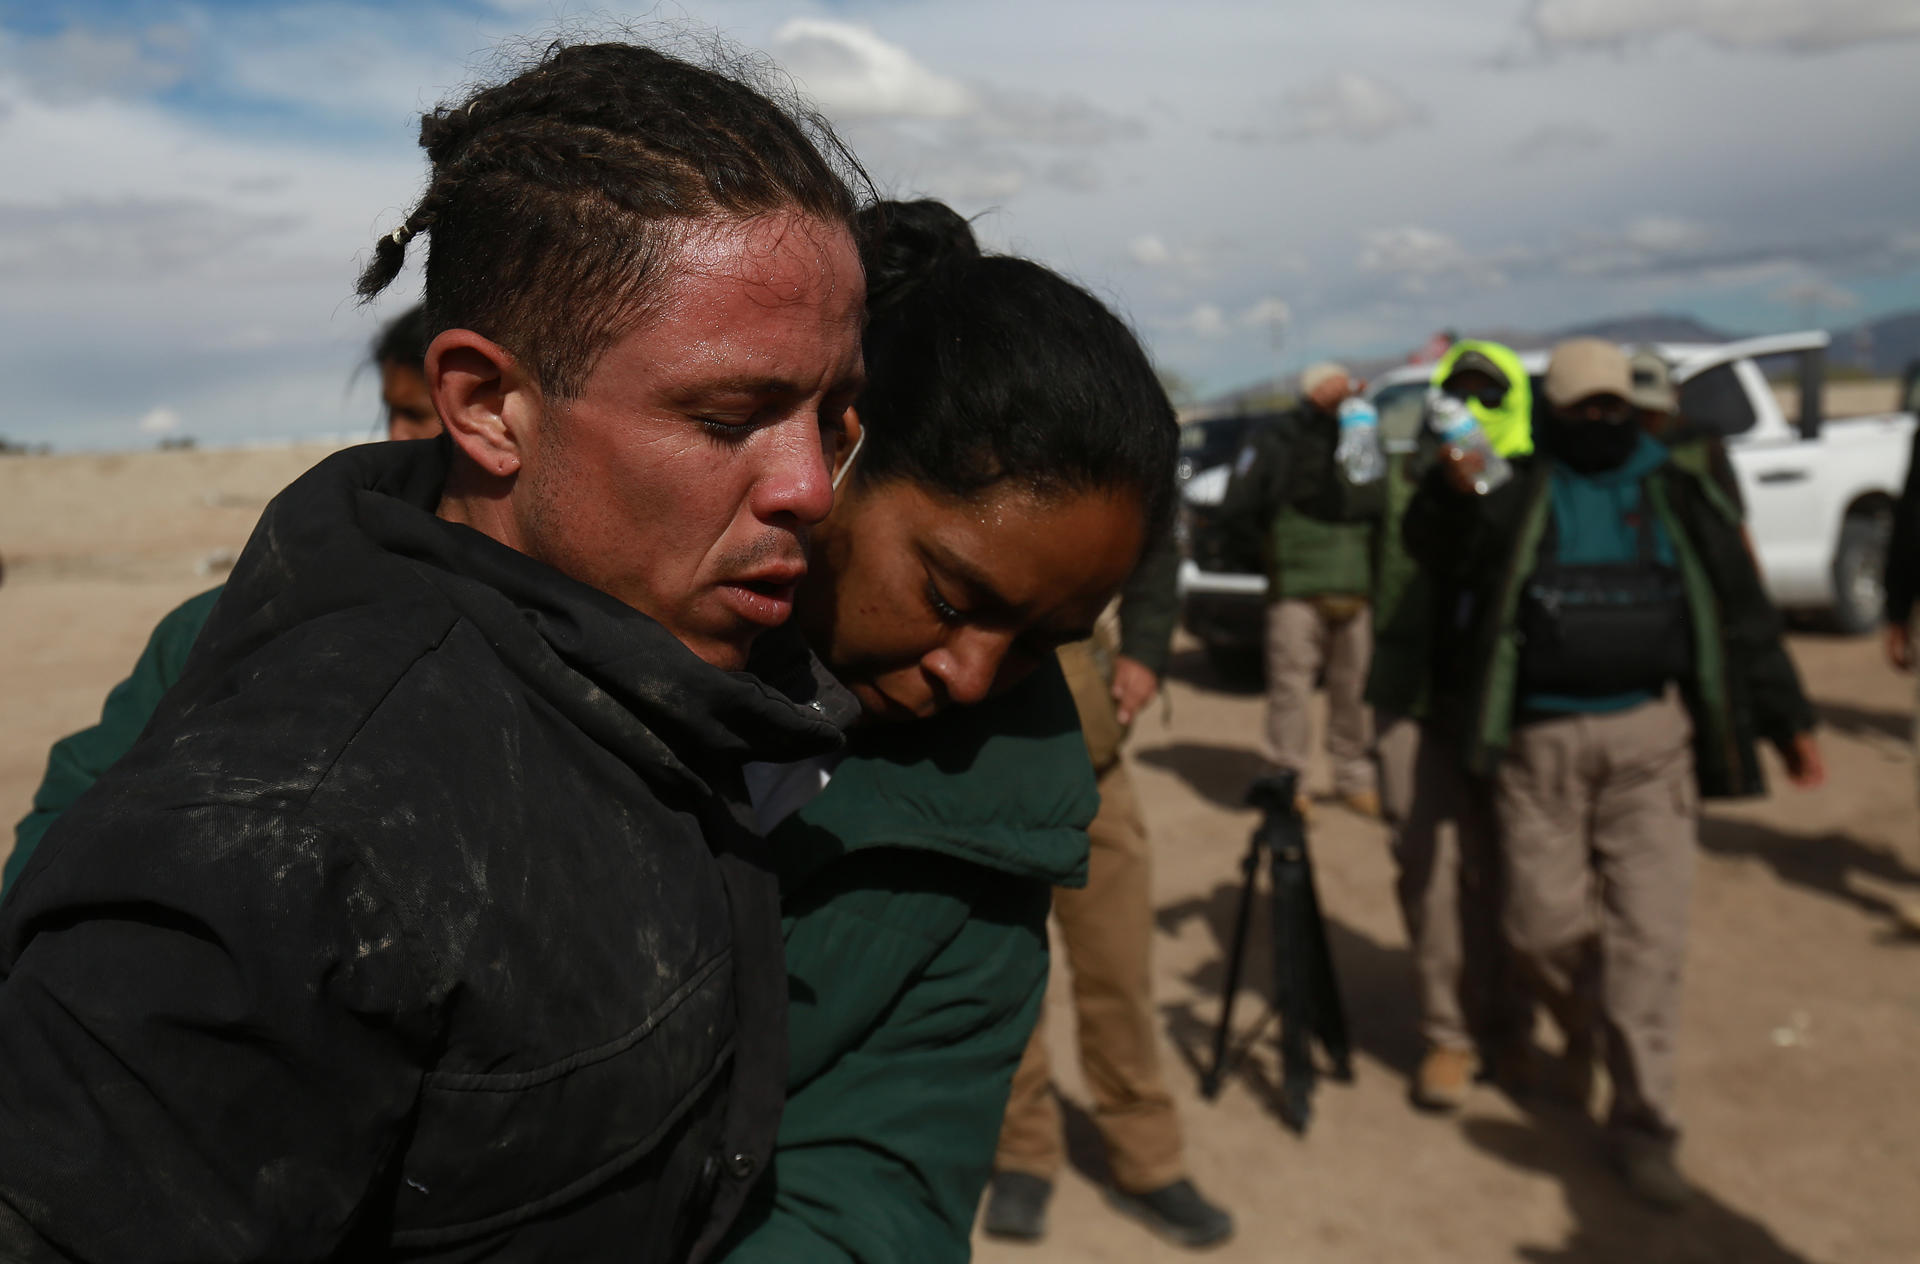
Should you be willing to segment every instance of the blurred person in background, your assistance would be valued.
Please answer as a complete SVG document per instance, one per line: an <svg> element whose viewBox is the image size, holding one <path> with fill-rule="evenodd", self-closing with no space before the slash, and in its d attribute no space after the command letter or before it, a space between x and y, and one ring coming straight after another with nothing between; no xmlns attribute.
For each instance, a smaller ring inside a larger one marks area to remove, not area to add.
<svg viewBox="0 0 1920 1264"><path fill-rule="evenodd" d="M726 1255L729 1264L964 1262L1013 1079L1042 1007L1048 973L1047 914L1055 886L1094 885L1060 895L1113 902L1106 934L1086 979L1120 979L1128 1027L1115 1038L1153 1045L1144 973L1151 918L1142 871L1113 868L1099 821L1089 862L1088 822L1120 812L1139 830L1123 780L1097 786L1061 660L1071 661L1152 541L1169 540L1178 437L1172 409L1133 333L1095 298L1037 263L980 252L967 222L940 202L883 203L860 216L871 303L864 343L869 382L854 411L859 429L832 512L813 534L813 563L797 597L795 622L836 692L849 695L857 715L844 752L797 764L749 766L756 824L767 833L780 874L791 1015L788 1095L772 1166ZM1128 643L1146 655L1170 633L1159 596ZM1140 706L1153 684L1125 671L1115 682ZM1165 1196L1152 1204L1179 1215L1184 1206Z"/></svg>
<svg viewBox="0 0 1920 1264"><path fill-rule="evenodd" d="M755 640L790 614L808 531L828 515L845 414L860 389L865 286L851 223L862 175L823 121L733 76L634 44L553 42L492 82L421 117L430 174L420 201L375 249L357 289L370 300L398 276L412 240L426 237L427 380L445 439L359 445L325 459L269 503L187 660L139 741L60 817L0 907L0 1254L22 1260L523 1259L698 1261L711 1255L771 1154L786 1076L786 992L773 861L749 827L744 763L808 759L840 745L803 672L775 687L742 671Z"/></svg>
<svg viewBox="0 0 1920 1264"><path fill-rule="evenodd" d="M1731 512L1743 520L1746 506L1724 437L1682 416L1678 392L1672 383L1670 366L1651 346L1635 348L1629 359L1634 389L1629 401L1638 412L1640 425L1668 450L1670 461L1725 497Z"/></svg>
<svg viewBox="0 0 1920 1264"><path fill-rule="evenodd" d="M187 657L224 586L217 586L186 601L159 620L129 675L108 693L98 722L55 743L49 752L47 769L34 795L30 812L16 824L14 846L0 877L0 890L10 888L52 823L134 745L165 693L184 673ZM379 374L388 440L430 438L442 432L423 370L429 337L424 307L417 304L383 326L371 344L369 361Z"/></svg>
<svg viewBox="0 0 1920 1264"><path fill-rule="evenodd" d="M1363 695L1370 660L1372 632L1369 604L1380 520L1385 508L1385 480L1357 486L1348 481L1335 457L1340 431L1339 407L1361 387L1341 365L1319 362L1301 373L1301 403L1252 437L1238 457L1218 516L1224 543L1250 565L1258 558L1268 576L1266 650L1266 720L1262 755L1272 767L1297 773L1304 791L1313 742L1312 698L1323 671L1328 699L1327 749L1333 765L1333 794L1356 813L1379 815L1370 718Z"/></svg>
<svg viewBox="0 0 1920 1264"><path fill-rule="evenodd" d="M426 378L425 358L432 336L424 305L416 304L384 325L370 347L369 361L379 373L381 401L385 412L385 438L392 441L433 438L443 431Z"/></svg>
<svg viewBox="0 0 1920 1264"><path fill-rule="evenodd" d="M1905 482L1895 505L1884 573L1885 606L1883 624L1883 641L1888 662L1898 671L1912 673L1916 667L1914 622L1916 594L1920 594L1920 429L1916 431ZM1920 901L1907 900L1897 904L1897 915L1910 932L1920 934ZM1920 717L1913 728L1916 773L1920 773Z"/></svg>
<svg viewBox="0 0 1920 1264"><path fill-rule="evenodd" d="M1100 808L1089 829L1090 850L1085 888L1056 887L1052 908L1070 971L1077 1050L1113 1181L1107 1195L1111 1204L1180 1246L1212 1246L1232 1235L1232 1217L1200 1194L1186 1171L1179 1120L1160 1067L1157 1021L1151 993L1152 904L1150 843L1121 748L1132 724L1159 692L1177 612L1177 554L1170 534L1143 559L1117 605L1118 634L1105 619L1093 639L1061 648L1060 657L1098 782ZM1053 1090L1043 1008L1012 1084L981 1224L989 1235L1032 1242L1045 1235L1047 1205L1065 1160L1064 1120Z"/></svg>
<svg viewBox="0 0 1920 1264"><path fill-rule="evenodd" d="M1419 1025L1425 1048L1411 1087L1412 1100L1428 1110L1452 1110L1463 1104L1483 1067L1512 1089L1525 1089L1525 1060L1516 1049L1530 1038L1531 1006L1513 970L1500 927L1502 875L1488 781L1467 774L1450 734L1432 721L1431 700L1436 655L1445 641L1446 612L1435 607L1442 592L1400 539L1409 501L1441 453L1429 426L1423 425L1415 449L1394 461L1388 472L1387 505L1373 596L1374 644L1366 696L1378 719L1377 759L1383 816L1391 829L1397 896L1411 943L1419 1001ZM1498 454L1511 459L1531 452L1532 393L1527 373L1513 350L1495 342L1473 340L1452 343L1434 366L1431 385L1464 402Z"/></svg>
<svg viewBox="0 0 1920 1264"><path fill-rule="evenodd" d="M1665 450L1637 424L1628 356L1611 342L1577 338L1554 348L1534 429L1538 455L1517 460L1513 479L1483 497L1462 493L1441 470L1429 475L1407 515L1406 537L1468 624L1453 660L1436 679L1436 706L1454 728L1468 769L1494 779L1496 816L1508 877L1504 922L1509 941L1566 1037L1566 1063L1583 1103L1596 1044L1602 1044L1613 1092L1606 1130L1610 1157L1634 1194L1657 1207L1678 1208L1691 1192L1676 1163L1675 1050L1700 797L1762 794L1756 738L1776 744L1796 785L1817 786L1824 776L1812 713L1782 639L1782 628L1723 498L1668 460Z"/></svg>

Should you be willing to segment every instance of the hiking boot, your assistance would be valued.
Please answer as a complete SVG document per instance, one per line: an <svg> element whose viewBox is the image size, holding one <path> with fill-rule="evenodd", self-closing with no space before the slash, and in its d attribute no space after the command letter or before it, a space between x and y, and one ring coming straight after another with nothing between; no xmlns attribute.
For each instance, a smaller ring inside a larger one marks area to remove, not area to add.
<svg viewBox="0 0 1920 1264"><path fill-rule="evenodd" d="M1342 792L1338 797L1341 803L1351 812L1370 819L1381 819L1383 815L1381 801L1377 791L1369 789Z"/></svg>
<svg viewBox="0 0 1920 1264"><path fill-rule="evenodd" d="M1416 1073L1413 1088L1413 1100L1417 1106L1434 1111L1453 1111L1465 1103L1478 1071L1478 1059L1472 1050L1433 1046L1428 1049Z"/></svg>
<svg viewBox="0 0 1920 1264"><path fill-rule="evenodd" d="M1675 1159L1676 1143L1670 1139L1637 1133L1618 1135L1611 1141L1611 1159L1629 1191L1649 1206L1665 1211L1679 1211L1692 1199L1693 1189L1678 1169Z"/></svg>
<svg viewBox="0 0 1920 1264"><path fill-rule="evenodd" d="M1039 1241L1045 1234L1047 1206L1053 1191L1052 1181L1023 1172L1002 1171L994 1173L989 1184L987 1201L981 1226L989 1236L1024 1241Z"/></svg>
<svg viewBox="0 0 1920 1264"><path fill-rule="evenodd" d="M1225 1241L1233 1234L1232 1216L1222 1208L1207 1201L1188 1179L1184 1178L1157 1189L1142 1193L1132 1193L1114 1188L1107 1191L1108 1201L1117 1209L1141 1221L1160 1236L1178 1245L1190 1248L1210 1247Z"/></svg>

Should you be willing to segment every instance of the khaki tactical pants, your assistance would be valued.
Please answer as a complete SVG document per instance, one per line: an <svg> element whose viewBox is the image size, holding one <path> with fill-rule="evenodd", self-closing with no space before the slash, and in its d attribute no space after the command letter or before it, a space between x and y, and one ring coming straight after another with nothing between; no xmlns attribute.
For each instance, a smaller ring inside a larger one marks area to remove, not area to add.
<svg viewBox="0 0 1920 1264"><path fill-rule="evenodd" d="M1496 775L1496 804L1510 876L1505 922L1510 941L1570 1038L1603 1031L1614 1094L1610 1127L1665 1136L1674 1135L1674 1053L1697 826L1690 720L1676 693L1619 713L1559 717L1522 726Z"/></svg>
<svg viewBox="0 0 1920 1264"><path fill-rule="evenodd" d="M1493 819L1491 787L1465 773L1455 750L1435 730L1410 717L1383 717L1375 750L1383 813L1392 831L1392 847L1398 873L1396 892L1408 933L1416 970L1421 1034L1430 1046L1466 1050L1526 1034L1532 1007L1516 974L1500 923L1505 882Z"/></svg>
<svg viewBox="0 0 1920 1264"><path fill-rule="evenodd" d="M1179 1123L1162 1078L1150 986L1150 958L1153 927L1148 840L1125 765L1118 757L1117 741L1097 753L1112 755L1099 779L1100 809L1091 826L1088 885L1081 889L1055 888L1053 910L1071 978L1080 1059L1115 1182L1124 1190L1142 1193L1170 1184L1184 1174ZM994 1168L1054 1179L1064 1162L1063 1120L1052 1090L1043 1012L1015 1075L996 1155ZM1091 740L1118 729L1104 677L1090 674L1090 661L1063 650L1061 657ZM1102 703L1106 714L1086 714Z"/></svg>
<svg viewBox="0 0 1920 1264"><path fill-rule="evenodd" d="M1267 695L1265 758L1276 767L1301 773L1303 786L1312 751L1313 726L1311 704L1317 678L1324 667L1329 706L1327 748L1332 759L1335 793L1354 794L1375 789L1375 772L1370 759L1371 723L1363 695L1371 656L1371 623L1368 605L1352 598L1283 599L1268 606L1266 651Z"/></svg>

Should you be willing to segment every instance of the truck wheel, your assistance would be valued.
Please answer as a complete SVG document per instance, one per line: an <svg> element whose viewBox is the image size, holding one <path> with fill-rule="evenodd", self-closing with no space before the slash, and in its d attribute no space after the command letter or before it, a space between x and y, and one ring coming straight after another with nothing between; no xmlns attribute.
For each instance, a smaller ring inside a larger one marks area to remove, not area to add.
<svg viewBox="0 0 1920 1264"><path fill-rule="evenodd" d="M1844 520L1833 564L1834 602L1829 620L1835 631L1855 636L1873 631L1882 618L1884 610L1884 568L1891 535L1891 514L1883 508L1856 510Z"/></svg>
<svg viewBox="0 0 1920 1264"><path fill-rule="evenodd" d="M1206 660L1217 677L1230 688L1245 690L1258 690L1264 686L1264 666L1262 646L1208 641L1203 643Z"/></svg>

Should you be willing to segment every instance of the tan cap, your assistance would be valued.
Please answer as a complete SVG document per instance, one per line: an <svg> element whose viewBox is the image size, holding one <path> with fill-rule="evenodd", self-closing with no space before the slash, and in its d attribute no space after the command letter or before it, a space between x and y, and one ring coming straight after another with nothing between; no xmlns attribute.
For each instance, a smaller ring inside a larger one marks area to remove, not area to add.
<svg viewBox="0 0 1920 1264"><path fill-rule="evenodd" d="M1602 395L1613 395L1625 400L1633 395L1633 378L1626 353L1613 343L1597 338L1575 338L1560 343L1552 351L1545 374L1544 391L1549 402L1557 408L1566 408L1580 401Z"/></svg>
<svg viewBox="0 0 1920 1264"><path fill-rule="evenodd" d="M1678 412L1678 398L1671 381L1669 366L1651 347L1639 347L1629 357L1629 363L1633 389L1628 398L1635 407L1652 412L1670 414Z"/></svg>
<svg viewBox="0 0 1920 1264"><path fill-rule="evenodd" d="M1336 377L1351 380L1351 375L1343 365L1328 360L1310 365L1300 373L1300 388L1302 395L1311 395L1324 383Z"/></svg>

